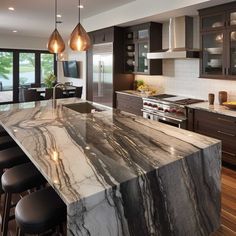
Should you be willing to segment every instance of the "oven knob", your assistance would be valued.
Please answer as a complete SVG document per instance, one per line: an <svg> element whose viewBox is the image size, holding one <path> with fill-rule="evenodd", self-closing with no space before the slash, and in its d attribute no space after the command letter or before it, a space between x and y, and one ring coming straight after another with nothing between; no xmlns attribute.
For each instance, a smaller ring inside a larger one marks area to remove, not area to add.
<svg viewBox="0 0 236 236"><path fill-rule="evenodd" d="M164 109L161 107L159 107L158 110L162 111Z"/></svg>
<svg viewBox="0 0 236 236"><path fill-rule="evenodd" d="M147 106L149 104L145 102L144 105L145 106Z"/></svg>
<svg viewBox="0 0 236 236"><path fill-rule="evenodd" d="M176 113L176 109L171 109L171 111L169 112Z"/></svg>
<svg viewBox="0 0 236 236"><path fill-rule="evenodd" d="M149 102L148 106L152 107L152 104L150 103Z"/></svg>
<svg viewBox="0 0 236 236"><path fill-rule="evenodd" d="M155 104L154 103L153 108L157 108L159 107Z"/></svg>
<svg viewBox="0 0 236 236"><path fill-rule="evenodd" d="M181 110L177 110L176 113L179 115L184 115L184 114Z"/></svg>
<svg viewBox="0 0 236 236"><path fill-rule="evenodd" d="M169 111L170 110L166 109L163 111L168 113Z"/></svg>

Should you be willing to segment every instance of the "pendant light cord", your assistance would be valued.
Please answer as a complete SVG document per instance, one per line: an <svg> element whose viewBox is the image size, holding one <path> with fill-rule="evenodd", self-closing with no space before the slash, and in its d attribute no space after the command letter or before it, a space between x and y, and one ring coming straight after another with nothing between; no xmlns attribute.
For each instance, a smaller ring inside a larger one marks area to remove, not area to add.
<svg viewBox="0 0 236 236"><path fill-rule="evenodd" d="M78 10L79 8L78 13L78 21L80 24L80 11L81 3L80 5L81 1L79 0L78 1L79 5L78 6Z"/></svg>
<svg viewBox="0 0 236 236"><path fill-rule="evenodd" d="M57 29L57 0L55 0L55 29Z"/></svg>

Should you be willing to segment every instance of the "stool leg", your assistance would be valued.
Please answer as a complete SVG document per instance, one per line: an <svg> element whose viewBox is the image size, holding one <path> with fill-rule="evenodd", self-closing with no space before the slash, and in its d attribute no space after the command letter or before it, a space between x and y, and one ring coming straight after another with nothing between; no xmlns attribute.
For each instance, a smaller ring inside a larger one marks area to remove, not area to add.
<svg viewBox="0 0 236 236"><path fill-rule="evenodd" d="M24 234L21 230L20 227L17 227L17 229L16 236L24 236Z"/></svg>
<svg viewBox="0 0 236 236"><path fill-rule="evenodd" d="M5 211L6 209L5 210L6 206L7 198L7 194L5 194L4 199L2 213L2 221L1 228L1 232L3 232L4 219L5 215Z"/></svg>
<svg viewBox="0 0 236 236"><path fill-rule="evenodd" d="M9 219L11 206L11 195L12 197L11 193L5 193L6 195L6 200L4 204L6 206L4 207L5 209L3 220L3 229L2 234L3 236L7 236L8 228Z"/></svg>

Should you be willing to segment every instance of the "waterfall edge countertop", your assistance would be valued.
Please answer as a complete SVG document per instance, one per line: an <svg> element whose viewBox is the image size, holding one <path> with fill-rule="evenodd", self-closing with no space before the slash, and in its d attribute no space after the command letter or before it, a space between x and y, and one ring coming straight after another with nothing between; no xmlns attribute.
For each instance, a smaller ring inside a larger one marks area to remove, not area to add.
<svg viewBox="0 0 236 236"><path fill-rule="evenodd" d="M51 101L45 101L4 105L0 105L0 121L3 126L54 188L67 206L67 235L137 236L162 235L206 235L218 228L220 224L220 192L221 146L220 141L170 126L98 105L102 111L91 113L79 113L64 106L65 104L84 103L85 101L74 98L57 100L57 108L53 110Z"/></svg>

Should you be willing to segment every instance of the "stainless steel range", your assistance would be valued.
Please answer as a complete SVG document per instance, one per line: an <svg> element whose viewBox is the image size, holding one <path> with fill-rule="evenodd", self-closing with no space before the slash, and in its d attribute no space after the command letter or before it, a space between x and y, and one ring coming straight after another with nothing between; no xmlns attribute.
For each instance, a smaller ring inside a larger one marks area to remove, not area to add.
<svg viewBox="0 0 236 236"><path fill-rule="evenodd" d="M186 128L187 120L187 110L186 106L192 104L196 103L203 102L203 100L188 98L175 95L165 94L161 94L147 98L143 98L143 117L149 119L154 120L174 126L181 128Z"/></svg>

